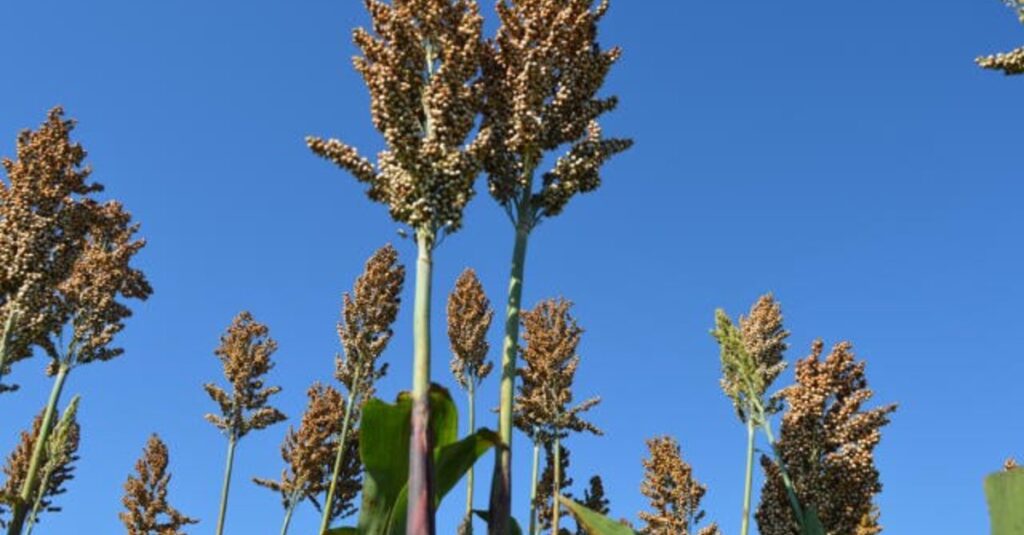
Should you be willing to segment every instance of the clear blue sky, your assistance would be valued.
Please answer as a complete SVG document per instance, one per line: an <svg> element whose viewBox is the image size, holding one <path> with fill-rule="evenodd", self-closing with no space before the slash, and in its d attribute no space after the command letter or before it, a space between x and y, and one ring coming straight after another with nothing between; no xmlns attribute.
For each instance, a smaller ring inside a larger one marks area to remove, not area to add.
<svg viewBox="0 0 1024 535"><path fill-rule="evenodd" d="M623 44L627 53L609 81L623 106L605 122L608 133L636 137L637 147L606 168L604 186L540 228L530 245L525 302L561 294L576 301L585 334L577 393L605 398L592 415L608 436L570 440L577 484L600 472L610 490L614 515L633 517L645 504L638 491L645 437L672 433L709 489L705 507L729 534L738 532L744 434L718 384L718 350L708 333L716 306L737 314L768 289L781 300L791 332L790 360L805 356L813 338L853 341L881 402L901 403L878 454L885 490L879 499L888 533L982 533L988 530L980 479L1010 455L1024 455L1020 303L1024 300L1020 152L1024 81L976 69L973 56L1024 44L1024 29L998 0L911 2L885 0L756 2L617 0L604 25L603 42ZM305 134L341 136L372 154L381 144L370 124L365 90L350 66L350 28L366 23L360 2L40 1L3 3L0 37L0 154L12 155L16 131L39 124L57 102L81 122L75 135L87 146L96 177L136 215L150 244L139 258L156 289L123 334L124 358L75 370L66 392L84 394L82 462L58 515L47 515L38 533L118 533L121 487L150 432L159 432L172 447L173 503L204 522L194 533L213 531L225 442L201 416L213 408L200 384L221 377L212 349L235 313L246 308L268 324L281 345L271 380L285 386L275 402L297 420L310 382L330 379L340 298L374 248L394 239L409 264L414 244L398 239L385 209L366 200L354 179L308 153ZM466 228L437 251L437 303L465 266L476 267L494 302L503 302L512 234L503 213L483 191L468 209ZM248 436L239 448L228 533L276 533L281 517L278 498L247 480L280 473L279 447L285 424ZM40 359L18 364L14 377L24 389L2 397L0 451L10 451L16 432L44 402L48 386ZM389 397L409 383L410 309L405 309L386 358L393 368L380 390ZM435 377L450 385L442 315L435 316ZM525 517L528 456L519 440L515 513ZM440 533L451 533L464 497L460 487L440 513ZM309 533L317 516L304 505L292 532ZM484 408L495 403L496 380L484 387Z"/></svg>

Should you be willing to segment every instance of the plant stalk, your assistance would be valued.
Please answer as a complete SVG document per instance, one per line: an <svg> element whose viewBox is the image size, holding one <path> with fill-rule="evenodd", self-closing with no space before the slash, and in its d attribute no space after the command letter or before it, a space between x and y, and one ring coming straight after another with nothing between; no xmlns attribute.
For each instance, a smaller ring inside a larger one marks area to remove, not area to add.
<svg viewBox="0 0 1024 535"><path fill-rule="evenodd" d="M408 500L407 535L434 535L432 441L429 430L430 347L430 316L431 300L433 232L428 229L420 228L416 232L418 251L414 313L414 353L409 475L408 484Z"/></svg>
<svg viewBox="0 0 1024 535"><path fill-rule="evenodd" d="M331 480L323 508L319 534L323 535L329 527L332 506L336 492L337 482L340 476L340 472L344 461L347 439L351 421L352 410L354 405L355 392L350 390L346 403L345 410L339 442L334 462Z"/></svg>
<svg viewBox="0 0 1024 535"><path fill-rule="evenodd" d="M499 434L502 444L496 449L495 466L491 489L488 531L488 535L508 535L510 530L512 472L512 449L514 385L515 379L524 270L528 241L532 225L530 198L531 187L527 187L520 201L516 224L516 229L508 291L502 358L502 373L500 387Z"/></svg>
<svg viewBox="0 0 1024 535"><path fill-rule="evenodd" d="M789 501L799 524L803 528L805 524L803 509L799 502L794 485L786 469L779 451L776 444L770 422L765 417L761 417L760 420L762 428L771 447L785 487Z"/></svg>
<svg viewBox="0 0 1024 535"><path fill-rule="evenodd" d="M228 440L227 456L222 487L218 518L216 528L215 535L222 535L224 529L230 485L237 439L232 435Z"/></svg>
<svg viewBox="0 0 1024 535"><path fill-rule="evenodd" d="M281 535L286 535L288 531L295 507L297 506L296 500L292 499L293 500L289 500L289 504L286 510L281 531Z"/></svg>
<svg viewBox="0 0 1024 535"><path fill-rule="evenodd" d="M529 535L537 535L537 510L536 503L538 480L540 449L540 443L535 441L533 447L533 459L531 476L530 499Z"/></svg>
<svg viewBox="0 0 1024 535"><path fill-rule="evenodd" d="M39 472L42 466L46 443L53 426L53 420L70 367L62 363L58 368L41 424L39 435L35 440L27 474L20 490L18 499L12 508L11 519L7 530L8 535L21 535L28 512L29 505L39 484Z"/></svg>
<svg viewBox="0 0 1024 535"><path fill-rule="evenodd" d="M475 424L475 379L470 377L468 388L468 396L469 428L468 433L470 436L476 431ZM474 468L471 466L468 472L467 477L466 515L472 520L474 496Z"/></svg>
<svg viewBox="0 0 1024 535"><path fill-rule="evenodd" d="M14 327L14 323L16 319L17 312L12 310L8 315L4 323L2 334L0 334L0 392L4 391L3 390L2 380L8 363L8 347L10 338Z"/></svg>
<svg viewBox="0 0 1024 535"><path fill-rule="evenodd" d="M560 462L560 438L556 435L554 441L553 491L552 502L552 535L558 535L560 530L559 526L560 522L560 502L559 497L561 494L561 482L562 478Z"/></svg>
<svg viewBox="0 0 1024 535"><path fill-rule="evenodd" d="M748 417L746 422L747 432L746 468L744 484L743 511L743 516L741 524L741 535L748 535L749 531L749 527L752 487L755 437L755 431L754 422Z"/></svg>

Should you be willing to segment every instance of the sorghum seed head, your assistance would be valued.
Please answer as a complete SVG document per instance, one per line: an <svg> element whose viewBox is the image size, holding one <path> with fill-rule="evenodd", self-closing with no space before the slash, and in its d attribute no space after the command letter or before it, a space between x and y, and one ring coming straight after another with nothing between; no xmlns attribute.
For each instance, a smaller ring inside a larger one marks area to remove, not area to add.
<svg viewBox="0 0 1024 535"><path fill-rule="evenodd" d="M167 500L168 486L172 475L168 472L169 456L167 447L155 433L148 441L141 457L135 465L136 474L129 476L124 486L125 492L122 502L126 510L118 515L127 529L128 535L184 535L182 528L187 525L198 524L198 520L188 517L170 505Z"/></svg>
<svg viewBox="0 0 1024 535"><path fill-rule="evenodd" d="M486 336L494 316L494 312L479 280L472 269L467 269L458 278L455 288L449 297L447 310L448 320L448 334L453 355L451 362L451 369L458 383L465 389L478 384L491 372L493 364L485 359L489 349Z"/></svg>
<svg viewBox="0 0 1024 535"><path fill-rule="evenodd" d="M705 513L701 508L700 503L706 491L706 487L695 479L691 466L683 460L679 444L671 437L663 436L647 440L649 457L643 460L645 476L641 484L641 493L649 499L651 511L640 512L639 517L647 525L640 531L646 535L689 535L704 518ZM719 533L715 523L703 528L697 533L701 535Z"/></svg>

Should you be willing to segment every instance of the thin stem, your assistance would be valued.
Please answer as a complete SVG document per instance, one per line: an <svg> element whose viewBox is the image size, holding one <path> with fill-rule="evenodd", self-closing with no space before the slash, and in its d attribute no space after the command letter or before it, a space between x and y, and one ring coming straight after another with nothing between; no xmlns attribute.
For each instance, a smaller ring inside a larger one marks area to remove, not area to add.
<svg viewBox="0 0 1024 535"><path fill-rule="evenodd" d="M328 530L331 517L331 512L332 506L336 492L337 483L344 460L346 446L351 420L352 410L354 405L355 391L350 391L346 404L342 427L337 450L334 462L331 480L322 513L322 517L320 527L318 533L322 535Z"/></svg>
<svg viewBox="0 0 1024 535"><path fill-rule="evenodd" d="M494 472L490 498L490 513L488 535L507 535L510 531L512 476L513 402L524 272L528 241L532 224L530 203L531 185L526 188L519 205L508 292L502 356L502 373L500 386L499 433L502 444L496 451ZM530 174L532 183L532 170Z"/></svg>
<svg viewBox="0 0 1024 535"><path fill-rule="evenodd" d="M433 503L433 477L431 437L429 432L430 344L430 314L431 302L433 233L428 229L417 229L418 254L414 311L414 352L409 476L408 483L409 493L407 527L407 535L431 535L435 534Z"/></svg>
<svg viewBox="0 0 1024 535"><path fill-rule="evenodd" d="M535 441L533 447L533 459L531 476L530 497L529 535L536 535L537 531L537 510L536 503L538 480L540 449L540 443Z"/></svg>
<svg viewBox="0 0 1024 535"><path fill-rule="evenodd" d="M748 535L749 527L752 487L755 437L755 430L754 423L749 417L746 422L747 434L746 467L744 485L743 510L743 516L741 524L741 535Z"/></svg>
<svg viewBox="0 0 1024 535"><path fill-rule="evenodd" d="M222 487L218 518L216 528L215 535L222 535L223 533L226 515L233 464L237 440L233 435L228 440L227 456Z"/></svg>
<svg viewBox="0 0 1024 535"><path fill-rule="evenodd" d="M295 507L297 506L297 500L293 499L290 499L285 514L281 531L281 535L286 535L288 531Z"/></svg>
<svg viewBox="0 0 1024 535"><path fill-rule="evenodd" d="M13 308L5 320L2 334L0 334L0 392L3 391L2 379L6 368L8 364L8 345L12 332L17 313Z"/></svg>
<svg viewBox="0 0 1024 535"><path fill-rule="evenodd" d="M554 441L554 462L553 471L554 475L553 482L552 509L552 535L558 535L560 530L559 528L560 518L560 504L559 497L561 493L561 480L562 476L561 472L560 447L560 439L556 433Z"/></svg>
<svg viewBox="0 0 1024 535"><path fill-rule="evenodd" d="M790 504L796 516L798 523L802 528L804 525L804 517L803 510L796 494L795 487L784 465L781 454L776 444L770 423L767 418L761 417L760 420L761 426L771 447L784 484Z"/></svg>
<svg viewBox="0 0 1024 535"><path fill-rule="evenodd" d="M471 435L476 432L475 421L475 377L469 377L468 394L469 429L467 434ZM468 472L467 477L466 515L472 520L472 516L474 497L474 468L471 466Z"/></svg>

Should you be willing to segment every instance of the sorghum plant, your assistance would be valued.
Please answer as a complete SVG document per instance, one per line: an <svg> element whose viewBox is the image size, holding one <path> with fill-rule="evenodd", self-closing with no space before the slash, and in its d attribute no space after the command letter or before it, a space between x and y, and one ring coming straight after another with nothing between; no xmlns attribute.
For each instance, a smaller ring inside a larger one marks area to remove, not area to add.
<svg viewBox="0 0 1024 535"><path fill-rule="evenodd" d="M155 433L149 438L142 455L135 465L136 474L129 476L124 486L125 494L121 500L126 510L118 514L126 529L128 535L184 535L183 528L191 524L197 524L198 520L188 517L170 505L167 500L168 486L172 475L168 472L169 456L167 447Z"/></svg>
<svg viewBox="0 0 1024 535"><path fill-rule="evenodd" d="M353 38L364 54L354 61L369 90L374 123L388 145L379 155L376 167L353 147L334 139L307 138L307 143L314 152L354 174L356 179L369 185L368 197L388 205L392 218L413 228L418 248L414 319L413 403L409 489L409 534L434 533L432 461L429 431L430 341L430 316L433 251L443 234L456 232L462 224L462 210L473 195L473 183L480 170L474 149L465 143L476 125L480 92L474 87L480 66L482 18L475 0L393 0L390 5L378 0L366 0L374 31L356 29Z"/></svg>
<svg viewBox="0 0 1024 535"><path fill-rule="evenodd" d="M525 366L519 370L521 381L514 405L516 426L534 441L534 479L531 483L531 496L536 496L536 478L539 447L550 445L554 455L554 483L551 490L561 489L560 482L559 458L561 441L571 432L590 432L598 435L602 433L596 426L582 419L581 415L599 403L601 398L596 397L585 400L572 407L572 383L580 361L577 350L583 331L569 312L572 305L568 300L543 300L534 310L521 313L523 328L523 344L520 349ZM551 516L552 520L552 533L559 533L560 505L557 497L553 496ZM531 499L531 526L536 513Z"/></svg>
<svg viewBox="0 0 1024 535"><path fill-rule="evenodd" d="M455 288L449 297L447 313L448 319L448 334L453 355L451 362L451 369L458 383L468 394L469 429L467 434L473 434L476 430L475 417L475 399L476 389L491 372L493 364L485 359L489 349L486 336L494 316L494 312L479 280L473 270L467 268L457 280ZM466 533L472 533L471 521L473 508L474 470L471 466L467 475L466 517L469 521Z"/></svg>
<svg viewBox="0 0 1024 535"><path fill-rule="evenodd" d="M631 146L631 140L603 138L597 118L616 107L617 99L597 97L610 69L622 53L618 47L603 51L597 41L598 23L609 8L606 0L593 7L594 0L500 0L496 6L501 25L486 51L483 64L484 116L482 128L484 143L483 159L491 194L509 214L515 232L507 300L501 370L501 402L499 408L499 432L505 446L497 456L491 494L489 531L490 535L508 534L511 502L511 452L518 331L527 245L530 234L543 219L559 215L573 196L595 190L600 185L600 168L608 159ZM545 158L567 145L571 146L537 181L537 174Z"/></svg>
<svg viewBox="0 0 1024 535"><path fill-rule="evenodd" d="M84 248L90 212L95 211L95 202L88 197L104 189L100 184L86 182L92 171L84 165L86 150L69 138L76 122L64 119L64 111L58 106L50 111L46 121L35 131L24 130L17 136L15 160L5 158L0 162L7 176L7 182L0 181L0 331L0 379L10 371L11 365L32 355L33 347L40 347L53 356L57 351L53 338L63 325L64 312L57 287L71 275L75 262ZM0 383L0 393L18 388Z"/></svg>
<svg viewBox="0 0 1024 535"><path fill-rule="evenodd" d="M251 431L263 429L287 418L277 409L267 405L269 398L282 390L277 386L265 386L264 377L274 366L271 358L277 347L276 341L269 337L269 327L256 321L249 312L243 312L235 317L214 353L222 362L225 377L231 385L229 392L211 383L205 384L204 388L213 401L218 404L222 415L208 414L204 417L222 432L228 441L226 462L217 525L215 533L221 535L224 527L236 444Z"/></svg>
<svg viewBox="0 0 1024 535"><path fill-rule="evenodd" d="M145 245L144 240L134 238L139 225L132 223L131 215L116 201L101 203L84 198L80 225L84 225L80 253L73 258L68 277L56 284L54 298L50 308L52 332L45 346L50 360L46 373L54 377L50 396L43 414L39 439L35 441L27 473L19 494L13 504L12 519L8 527L8 535L20 535L30 508L45 454L46 446L67 377L72 370L81 365L113 359L122 354L124 349L112 346L116 334L124 328L124 322L131 314L131 310L119 298L146 299L152 291L144 274L131 266L132 259Z"/></svg>
<svg viewBox="0 0 1024 535"><path fill-rule="evenodd" d="M337 443L342 444L357 443L350 429L359 423L362 405L375 393L375 384L386 372L386 364L378 366L379 359L393 336L392 326L398 314L401 290L404 284L405 269L398 261L398 253L392 246L388 245L376 251L367 262L364 271L357 280L352 293L343 294L342 318L337 328L344 353L336 358L335 377L347 390ZM335 503L340 476L345 472L351 471L353 463L357 474L359 470L359 458L351 456L350 447L336 448L328 485L326 503ZM320 533L324 533L335 516L330 508L323 508Z"/></svg>
<svg viewBox="0 0 1024 535"><path fill-rule="evenodd" d="M61 508L53 504L53 498L65 492L64 484L73 478L74 464L78 459L77 454L80 432L76 417L78 396L71 402L53 431L49 436L40 476L35 487L31 491L32 500L27 520L29 533L41 512L59 512ZM21 432L19 442L5 463L3 470L6 479L0 491L0 497L4 503L16 500L28 474L31 457L36 441L41 434L43 414L41 413L34 418L31 430ZM0 518L5 513L4 508L0 505ZM9 525L0 519L0 525Z"/></svg>
<svg viewBox="0 0 1024 535"><path fill-rule="evenodd" d="M874 460L874 450L881 438L881 431L896 407L891 405L866 410L863 406L873 395L865 375L865 362L856 362L850 343L837 344L823 359L823 342L817 341L813 346L811 355L796 363L796 383L782 390L781 395L786 407L776 448L779 460L790 477L799 503L807 510L815 513L827 533L855 533L865 516L873 512L873 497L882 490ZM756 517L762 535L800 535L800 527L791 512L779 462L762 455L766 476Z"/></svg>
<svg viewBox="0 0 1024 535"><path fill-rule="evenodd" d="M287 466L282 472L279 480L255 478L255 483L280 493L285 513L281 534L287 533L294 510L304 500L310 500L317 509L329 509L328 516L332 519L352 513L352 501L360 487L358 457L352 454L357 453L357 438L354 433L343 446L339 441L344 405L342 395L332 387L315 384L308 391L309 402L298 429L289 428L281 449L281 455ZM332 462L341 446L349 450L348 463L342 473L338 498L326 501L322 507L316 498L326 492L330 484Z"/></svg>
<svg viewBox="0 0 1024 535"><path fill-rule="evenodd" d="M1007 75L1016 75L1024 73L1024 47L1019 47L1009 52L979 57L975 61L982 68L1002 71ZM1006 0L1006 4L1011 7L1016 11L1021 22L1024 23L1024 4L1016 0Z"/></svg>
<svg viewBox="0 0 1024 535"><path fill-rule="evenodd" d="M689 535L693 533L700 535L719 535L718 526L713 523L694 532L706 514L699 505L706 491L706 486L698 482L694 477L692 469L683 459L679 445L672 437L664 436L648 440L649 457L644 459L645 477L641 485L641 493L650 500L651 512L639 512L640 519L647 525L640 531L646 535Z"/></svg>
<svg viewBox="0 0 1024 535"><path fill-rule="evenodd" d="M787 347L785 340L790 334L783 328L781 305L769 294L762 297L755 303L746 317L740 316L738 329L723 311L716 311L716 328L712 333L720 345L722 372L721 386L726 394L732 401L740 420L745 424L747 431L746 465L742 512L741 535L747 535L749 528L756 428L761 427L771 436L770 416L778 411L777 403L766 396L772 384L785 367L783 354Z"/></svg>

